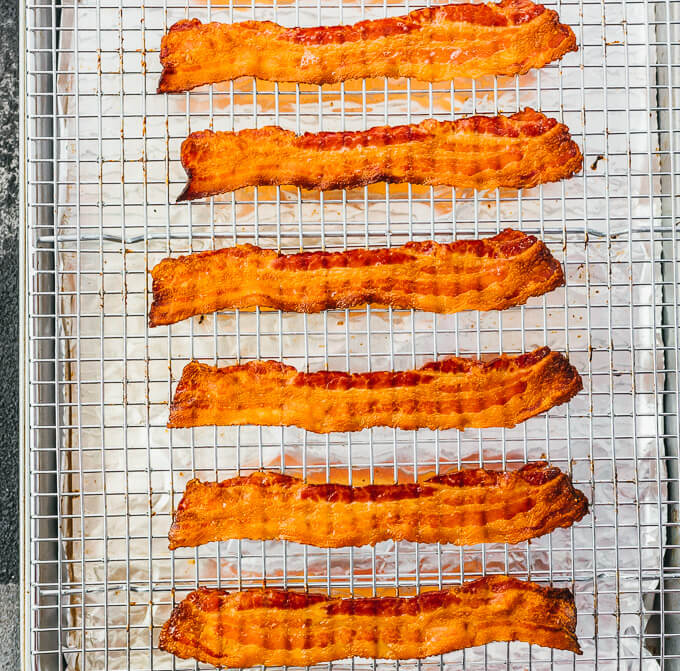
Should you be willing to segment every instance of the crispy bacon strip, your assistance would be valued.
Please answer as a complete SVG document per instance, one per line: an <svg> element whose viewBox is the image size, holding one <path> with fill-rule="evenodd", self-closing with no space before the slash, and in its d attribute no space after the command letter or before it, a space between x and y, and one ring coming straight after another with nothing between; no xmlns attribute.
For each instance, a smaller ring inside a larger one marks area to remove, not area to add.
<svg viewBox="0 0 680 671"><path fill-rule="evenodd" d="M181 658L192 658L221 667L282 666L303 666L352 657L398 659L422 658L497 641L517 641L581 653L575 631L577 614L571 590L548 587L502 575L486 577L446 590L422 593L414 597L333 598L326 595L274 589L263 589L229 593L225 590L201 588L191 593L176 607L161 631L159 647Z"/></svg>
<svg viewBox="0 0 680 671"><path fill-rule="evenodd" d="M571 399L583 387L579 374L563 355L544 347L520 356L503 355L489 362L455 357L427 364L419 369L402 372L380 372L353 374L325 371L305 373L276 361L256 361L230 367L218 368L193 361L185 366L171 406L168 427L189 427L207 425L255 425L296 426L319 433L355 431L374 426L386 426L404 429L428 428L432 429L502 427L509 427Z"/></svg>
<svg viewBox="0 0 680 671"><path fill-rule="evenodd" d="M317 312L331 308L352 308L366 303L449 313L465 310L498 310L525 303L529 297L541 295L564 283L563 269L544 244L533 236L508 229L493 237L480 240L462 240L447 244L432 242L410 242L399 248L370 250L360 249L336 253L319 252L285 255L250 245L198 253L173 259L163 259L152 271L154 299L150 311L150 326L170 324L198 314L224 309L261 307L300 312Z"/></svg>
<svg viewBox="0 0 680 671"><path fill-rule="evenodd" d="M353 486L336 484L306 484L300 479L279 473L259 472L217 483L206 483L195 479L190 481L175 514L169 535L170 549L198 546L209 542L233 539L286 540L327 548L370 545L387 540L465 545L494 542L517 543L549 533L559 527L568 527L588 513L587 497L573 487L569 476L543 462L529 463L518 471L498 472L476 469L455 471L407 484Z"/></svg>
<svg viewBox="0 0 680 671"><path fill-rule="evenodd" d="M201 131L192 133L181 145L181 160L189 181L177 202L196 199L249 186L268 185L292 185L304 188L324 190L356 187L378 182L425 184L489 190L501 187L521 189L569 177L582 168L582 155L566 126L529 108L508 117L472 116L455 121L440 122L430 118L418 124L376 127L366 131L309 133L300 136L276 126L232 132Z"/></svg>
<svg viewBox="0 0 680 671"><path fill-rule="evenodd" d="M578 48L572 29L560 23L557 13L527 0L504 0L499 4L454 4L416 10L405 16L360 22L355 25L288 29L269 21L247 21L235 24L203 23L196 19L178 21L161 41L161 62L164 66L157 92L182 92L200 85L231 80L241 76L252 76L271 81L322 84L369 77L410 77L425 81L450 80L459 76L476 78L486 75L512 75L525 73L532 68L539 68Z"/></svg>

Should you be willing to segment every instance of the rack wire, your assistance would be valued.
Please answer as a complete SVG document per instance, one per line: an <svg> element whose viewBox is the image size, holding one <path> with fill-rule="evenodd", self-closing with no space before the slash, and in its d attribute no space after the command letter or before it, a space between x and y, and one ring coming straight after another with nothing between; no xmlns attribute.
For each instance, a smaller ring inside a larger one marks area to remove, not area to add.
<svg viewBox="0 0 680 671"><path fill-rule="evenodd" d="M581 49L554 66L520 77L430 85L406 80L371 80L331 86L281 85L244 79L178 96L156 96L159 39L172 22L188 16L215 20L272 19L288 25L334 24L405 13L423 4L386 2L182 2L154 0L142 5L124 0L25 0L23 10L24 383L24 668L46 669L170 669L195 667L157 650L157 637L172 605L198 584L235 588L262 584L325 590L333 594L403 594L501 572L574 589L583 657L519 644L495 644L416 663L357 660L321 665L330 669L408 667L490 669L602 668L633 669L680 668L680 539L678 535L678 210L680 11L672 0L563 0L550 4L574 30ZM567 470L592 503L591 514L572 528L529 543L464 547L384 543L373 548L317 549L284 542L229 542L171 553L166 549L170 516L189 477L214 479L264 466L314 479L352 482L403 479L465 465L511 468L542 457ZM153 330L147 328L148 270L164 256L247 241L287 251L393 245L414 239L484 236L508 226L540 235L565 266L567 286L506 313L442 315L370 308L310 315L232 310ZM511 430L419 431L374 430L321 436L289 428L210 428L167 431L167 404L183 366L191 357L216 362L272 357L308 370L398 370L452 354L485 355L525 351L542 344L567 353L584 378L585 390L572 402ZM185 178L178 160L180 142L192 129L238 129L275 123L294 130L348 130L476 113L512 112L529 104L567 123L585 155L584 171L571 180L522 192L456 193L450 189L395 185L322 193L266 187L195 203L173 204Z"/></svg>

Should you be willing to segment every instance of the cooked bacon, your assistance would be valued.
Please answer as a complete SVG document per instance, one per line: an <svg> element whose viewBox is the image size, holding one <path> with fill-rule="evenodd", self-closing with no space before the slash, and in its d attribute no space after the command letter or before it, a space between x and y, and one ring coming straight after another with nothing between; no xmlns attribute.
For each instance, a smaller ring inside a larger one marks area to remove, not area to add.
<svg viewBox="0 0 680 671"><path fill-rule="evenodd" d="M405 16L360 22L355 25L288 29L269 21L248 21L232 24L209 23L204 25L198 19L178 21L161 41L161 62L164 66L157 92L182 92L200 85L231 80L241 76L252 76L271 81L322 84L369 77L409 77L424 81L450 80L459 76L476 78L486 75L516 75L541 67L577 49L574 32L560 22L557 13L527 0L504 0L499 4L454 4L416 10Z"/></svg>
<svg viewBox="0 0 680 671"><path fill-rule="evenodd" d="M328 548L371 545L387 540L465 545L494 542L517 543L549 533L559 527L568 527L588 513L587 498L575 488L567 475L543 462L529 463L518 471L498 472L476 469L455 471L407 484L353 486L337 484L306 484L300 479L279 473L261 472L216 483L206 483L195 479L190 481L175 514L169 535L170 549L198 546L209 542L233 539L286 540Z"/></svg>
<svg viewBox="0 0 680 671"><path fill-rule="evenodd" d="M571 590L548 587L502 575L486 577L441 591L425 592L413 597L333 598L321 594L272 589L250 590L230 593L222 589L201 588L189 594L174 610L161 631L159 647L183 659L192 658L221 667L282 666L304 666L352 657L398 659L422 658L497 641L517 641L581 653L576 634L576 610Z"/></svg>
<svg viewBox="0 0 680 671"><path fill-rule="evenodd" d="M317 312L331 308L349 308L367 304L387 305L400 309L414 309L450 313L465 310L498 310L525 303L529 297L541 295L564 283L562 268L543 243L533 236L509 229L493 237L480 240L462 240L447 244L432 242L410 242L400 248L371 250L361 249L335 253L317 252L285 255L248 244L216 251L208 251L161 261L152 271L154 299L150 311L150 326L170 324L195 315L224 309L261 307L300 312Z"/></svg>
<svg viewBox="0 0 680 671"><path fill-rule="evenodd" d="M566 126L529 108L510 116L472 116L455 121L439 121L428 119L418 124L376 127L366 131L309 133L300 136L276 126L230 132L201 131L192 133L181 145L181 160L189 181L177 201L193 200L249 186L268 185L292 185L304 188L324 190L358 187L377 182L424 184L488 190L503 187L521 189L569 177L582 168L582 155Z"/></svg>
<svg viewBox="0 0 680 671"><path fill-rule="evenodd" d="M171 406L168 427L189 427L207 425L255 425L296 426L319 433L354 431L375 426L415 429L426 427L431 429L509 427L571 399L583 387L579 374L563 355L544 347L519 356L503 355L489 362L455 357L427 364L419 369L401 372L348 373L323 371L312 373L299 372L294 368L275 361L256 361L234 366L219 368L193 361L185 366Z"/></svg>

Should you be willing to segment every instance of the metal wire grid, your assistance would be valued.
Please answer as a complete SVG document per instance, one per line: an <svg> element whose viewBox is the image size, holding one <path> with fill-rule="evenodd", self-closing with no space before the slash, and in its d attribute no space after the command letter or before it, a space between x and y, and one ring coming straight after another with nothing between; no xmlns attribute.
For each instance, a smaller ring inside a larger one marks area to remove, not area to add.
<svg viewBox="0 0 680 671"><path fill-rule="evenodd" d="M156 650L158 632L172 605L199 583L233 588L268 584L323 589L335 594L385 594L453 584L487 573L504 572L575 589L583 658L519 644L499 644L411 664L354 660L325 667L576 668L674 668L678 656L679 572L677 516L678 310L677 257L678 6L668 1L560 2L562 20L574 27L581 49L556 66L518 78L436 85L379 80L324 87L277 85L244 80L176 97L155 96L160 35L184 15L225 21L272 18L288 25L328 24L401 13L422 5L270 3L191 6L164 1L143 5L91 0L74 5L34 2L25 3L25 212L27 365L24 402L26 413L25 666L88 669L194 668ZM322 550L285 543L234 542L169 553L165 542L172 512L189 477L221 478L257 467L274 468L320 480L406 479L455 466L511 467L542 456L569 471L592 502L592 514L573 528L527 544L468 548L385 543L373 548ZM262 311L225 313L148 331L147 271L164 255L248 241L287 250L393 245L412 239L489 235L508 225L541 235L566 266L567 286L522 308L496 314L448 316L370 309L304 316ZM282 359L304 369L397 370L451 354L517 353L542 344L567 352L584 377L586 388L573 402L512 430L449 432L375 430L326 436L279 428L166 430L167 402L188 358L225 362L260 357ZM454 193L449 189L378 185L348 192L318 193L266 187L194 204L173 204L184 178L178 162L179 144L190 130L279 124L298 131L349 129L478 113L511 112L528 104L564 120L585 152L585 172L571 181L520 193Z"/></svg>

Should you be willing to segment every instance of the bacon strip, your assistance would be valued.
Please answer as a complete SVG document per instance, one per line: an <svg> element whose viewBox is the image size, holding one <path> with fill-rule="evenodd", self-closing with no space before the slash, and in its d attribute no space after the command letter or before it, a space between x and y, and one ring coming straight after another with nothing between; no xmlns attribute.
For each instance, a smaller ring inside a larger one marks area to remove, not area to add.
<svg viewBox="0 0 680 671"><path fill-rule="evenodd" d="M380 372L353 374L325 371L305 373L276 361L258 361L222 368L215 367L193 361L185 366L171 406L168 427L189 427L207 425L253 425L296 426L319 433L354 431L375 426L415 429L426 427L431 429L509 427L571 399L582 387L581 377L565 357L544 347L520 356L503 355L489 362L454 357L427 364L420 369L402 372Z"/></svg>
<svg viewBox="0 0 680 671"><path fill-rule="evenodd" d="M517 641L581 653L575 631L577 614L571 590L547 587L502 575L485 577L447 590L422 593L414 597L334 598L319 594L272 589L251 590L231 593L221 589L200 588L190 594L176 607L161 631L159 647L183 659L192 658L221 667L282 666L304 666L352 657L398 659L422 658L497 641Z"/></svg>
<svg viewBox="0 0 680 671"><path fill-rule="evenodd" d="M163 260L151 270L154 299L150 311L149 326L171 324L194 315L225 309L263 307L300 312L318 312L331 308L352 308L366 303L449 313L465 310L498 310L525 303L529 297L541 295L564 283L563 269L544 244L535 237L509 229L493 237L480 240L462 240L447 244L432 242L410 242L399 248L370 250L360 249L336 253L318 252L286 255L251 245L246 245Z"/></svg>
<svg viewBox="0 0 680 671"><path fill-rule="evenodd" d="M526 0L504 0L499 4L455 4L416 10L405 16L360 22L355 25L288 29L269 21L248 21L232 24L209 23L204 25L198 19L178 21L161 41L161 60L163 70L157 91L169 93L185 91L200 85L230 80L243 76L252 76L271 81L322 84L369 77L409 77L424 81L450 80L459 76L476 78L486 75L512 75L525 73L532 68L539 68L578 48L572 29L560 23L558 13Z"/></svg>
<svg viewBox="0 0 680 671"><path fill-rule="evenodd" d="M181 160L189 181L177 201L190 200L257 185L292 185L303 188L325 190L358 187L377 182L424 184L488 190L503 187L521 189L570 177L582 168L582 155L566 126L529 108L508 117L473 116L454 121L439 122L429 118L419 124L376 127L366 131L309 133L300 136L276 126L232 132L201 131L192 133L181 145Z"/></svg>
<svg viewBox="0 0 680 671"><path fill-rule="evenodd" d="M587 498L575 488L567 475L543 462L529 463L515 472L498 472L476 469L455 471L407 484L352 486L336 484L306 484L300 479L283 474L260 472L215 483L205 483L195 479L190 481L175 514L169 535L170 549L198 546L209 542L233 539L286 540L327 548L370 545L387 540L464 545L495 542L513 544L549 533L559 527L568 527L588 513Z"/></svg>

